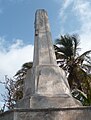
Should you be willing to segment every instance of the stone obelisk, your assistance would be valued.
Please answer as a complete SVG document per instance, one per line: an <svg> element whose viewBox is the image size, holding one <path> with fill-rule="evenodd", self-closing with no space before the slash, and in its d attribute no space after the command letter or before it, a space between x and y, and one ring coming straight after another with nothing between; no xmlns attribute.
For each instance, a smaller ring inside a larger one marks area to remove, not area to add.
<svg viewBox="0 0 91 120"><path fill-rule="evenodd" d="M88 107L84 106L85 107L80 106L81 104L72 97L70 91L69 85L65 76L65 72L60 68L57 66L54 49L53 47L50 29L48 20L48 16L46 11L42 9L43 10L37 10L35 17L35 36L34 55L33 65L32 69L28 70L26 77L26 78L24 81L24 95L22 100L18 102L16 107L18 107L18 109L16 108L13 110L6 111L5 113L0 114L0 120L91 120L91 107Z"/></svg>
<svg viewBox="0 0 91 120"><path fill-rule="evenodd" d="M33 65L32 69L28 71L25 82L24 96L23 100L24 102L23 106L26 108L33 108L37 109L42 108L56 108L73 106L77 106L77 104L73 97L71 95L69 85L64 71L60 68L57 65L54 49L53 47L51 33L48 18L47 12L44 9L40 10L42 9L38 10L37 9L35 16L35 37L34 50L34 54Z"/></svg>

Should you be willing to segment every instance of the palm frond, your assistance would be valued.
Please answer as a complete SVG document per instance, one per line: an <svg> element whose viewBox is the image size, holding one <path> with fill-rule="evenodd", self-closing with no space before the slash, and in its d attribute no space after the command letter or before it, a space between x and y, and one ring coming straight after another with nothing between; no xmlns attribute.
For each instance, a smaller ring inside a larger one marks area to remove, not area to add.
<svg viewBox="0 0 91 120"><path fill-rule="evenodd" d="M91 50L89 50L83 53L83 54L78 57L80 58L88 57L86 56L91 53Z"/></svg>
<svg viewBox="0 0 91 120"><path fill-rule="evenodd" d="M59 47L56 45L54 45L54 48L56 52L60 52L60 47Z"/></svg>
<svg viewBox="0 0 91 120"><path fill-rule="evenodd" d="M73 46L73 50L74 54L73 54L75 58L76 54L78 54L77 51L79 48L78 49L79 42L79 38L77 34L73 34L72 36Z"/></svg>
<svg viewBox="0 0 91 120"><path fill-rule="evenodd" d="M28 63L24 63L22 66L22 68L26 68L30 69L32 67L33 63L34 62L26 62Z"/></svg>
<svg viewBox="0 0 91 120"><path fill-rule="evenodd" d="M91 53L91 50L87 51L82 54L75 59L76 62L77 60L77 62L82 64L84 61L89 62L87 63L91 63L90 58L88 55Z"/></svg>
<svg viewBox="0 0 91 120"><path fill-rule="evenodd" d="M66 57L63 53L59 52L55 52L56 58L57 59L65 59Z"/></svg>
<svg viewBox="0 0 91 120"><path fill-rule="evenodd" d="M84 69L89 73L91 70L91 64L83 64L82 67Z"/></svg>

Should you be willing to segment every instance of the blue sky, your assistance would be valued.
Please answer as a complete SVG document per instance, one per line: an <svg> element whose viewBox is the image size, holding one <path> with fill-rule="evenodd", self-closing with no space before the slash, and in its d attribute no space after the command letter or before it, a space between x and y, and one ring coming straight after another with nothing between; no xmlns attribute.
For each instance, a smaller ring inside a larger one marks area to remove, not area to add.
<svg viewBox="0 0 91 120"><path fill-rule="evenodd" d="M54 16L57 16L58 12L57 3L55 1L51 0L50 1L48 0L42 1L44 0L39 0L37 3L36 0L6 0L8 1L4 0L1 0L1 6L0 4L1 8L0 21L1 30L0 28L0 35L5 37L7 40L7 41L12 43L13 42L12 39L22 39L25 44L29 44L29 43L33 44L34 38L33 39L34 35L34 21L35 11L40 8L43 8L47 10L50 17L50 21L52 21L51 24L52 27L56 29L56 26L58 25L55 25L57 20L58 19ZM56 32L54 32L54 37L57 33L57 32L57 30L53 30L54 31L56 31Z"/></svg>
<svg viewBox="0 0 91 120"><path fill-rule="evenodd" d="M49 18L51 29L53 41L61 34L65 34L70 33L68 34L77 33L80 35L81 42L80 46L84 52L85 51L91 49L91 0L0 0L0 81L4 81L4 75L9 75L7 76L12 77L16 72L16 71L20 69L22 64L29 61L32 61L33 57L33 53L34 33L34 25L35 13L37 9L43 9L47 10ZM0 94L3 89L3 88L0 84Z"/></svg>

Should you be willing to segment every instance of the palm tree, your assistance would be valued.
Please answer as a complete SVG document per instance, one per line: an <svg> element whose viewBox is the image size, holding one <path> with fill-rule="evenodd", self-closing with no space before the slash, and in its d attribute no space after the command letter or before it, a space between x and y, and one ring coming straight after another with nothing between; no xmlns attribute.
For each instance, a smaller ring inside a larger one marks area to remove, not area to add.
<svg viewBox="0 0 91 120"><path fill-rule="evenodd" d="M32 67L33 62L32 64L32 62L28 62L23 64L21 69L19 70L18 71L15 75L14 77L16 81L15 84L15 92L13 96L15 100L16 101L17 101L23 98L23 92L24 80L26 76L26 74L29 68L30 70Z"/></svg>
<svg viewBox="0 0 91 120"><path fill-rule="evenodd" d="M78 36L76 35L65 35L63 36L62 36L58 39L56 39L56 45L54 45L57 61L58 62L60 67L61 67L65 70L67 74L68 80L71 90L76 89L77 89L81 91L83 91L84 94L85 92L88 97L89 95L91 100L91 91L90 93L91 89L91 57L89 56L91 52L91 50L87 51L80 55L79 54L79 50L78 46L80 41Z"/></svg>

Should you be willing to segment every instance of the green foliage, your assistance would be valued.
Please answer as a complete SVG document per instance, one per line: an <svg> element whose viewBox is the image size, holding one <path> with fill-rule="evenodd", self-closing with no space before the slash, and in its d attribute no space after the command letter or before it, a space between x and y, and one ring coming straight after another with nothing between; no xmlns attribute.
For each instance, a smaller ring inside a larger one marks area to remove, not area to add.
<svg viewBox="0 0 91 120"><path fill-rule="evenodd" d="M17 101L19 100L22 99L23 95L23 92L24 80L26 76L26 74L29 68L30 70L32 67L32 62L28 62L23 64L21 69L16 73L14 77L16 81L15 85L16 91L13 96L16 102Z"/></svg>
<svg viewBox="0 0 91 120"><path fill-rule="evenodd" d="M3 112L5 109L6 108L10 109L8 110L13 109L15 102L14 97L13 99L13 95L15 91L15 87L14 84L15 86L15 81L11 79L6 76L5 77L5 81L3 82L1 82L4 86L6 90L5 94L0 94L2 95L4 104L1 110Z"/></svg>
<svg viewBox="0 0 91 120"><path fill-rule="evenodd" d="M69 84L72 91L75 89L76 90L82 91L83 93L87 95L87 98L82 97L83 95L83 94L79 92L79 95L80 96L76 98L80 100L83 104L84 105L90 105L91 103L91 58L90 56L91 50L87 51L80 55L79 56L79 51L77 51L81 48L78 48L79 42L80 44L79 36L77 35L65 35L63 36L62 36L58 39L56 41L56 45L54 45L56 57L57 59L57 61L60 67L61 67L66 71L68 79ZM78 95L78 91L76 93L75 91L75 95L77 93ZM85 102L82 102L81 100L82 99ZM81 99L80 98L78 98L81 97Z"/></svg>
<svg viewBox="0 0 91 120"><path fill-rule="evenodd" d="M4 94L2 94L4 104L0 111L1 113L4 112L5 108L8 108L9 110L14 108L15 105L17 101L23 98L23 90L24 80L26 76L27 70L31 68L32 66L32 62L28 62L28 63L23 64L21 69L16 73L13 79L9 78L6 76L5 77L5 82L0 82L2 84L3 84L6 90L6 93Z"/></svg>

